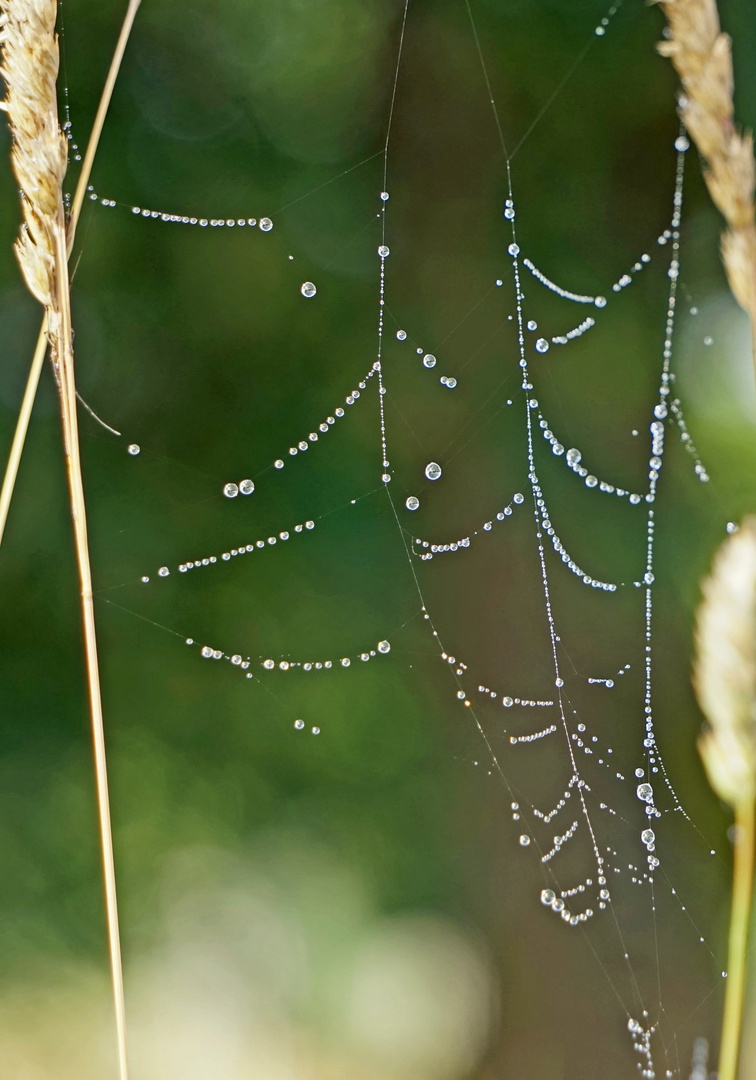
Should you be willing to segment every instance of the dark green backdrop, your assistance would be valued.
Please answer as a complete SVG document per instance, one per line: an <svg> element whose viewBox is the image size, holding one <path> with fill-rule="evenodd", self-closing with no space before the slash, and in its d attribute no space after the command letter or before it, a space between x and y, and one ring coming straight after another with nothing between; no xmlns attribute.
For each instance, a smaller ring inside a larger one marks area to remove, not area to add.
<svg viewBox="0 0 756 1080"><path fill-rule="evenodd" d="M402 5L396 0L143 0L92 176L96 192L119 206L85 205L73 265L78 384L85 400L124 436L118 440L80 414L101 647L127 990L134 1030L134 1078L348 1077L515 1080L629 1077L636 1071L624 1014L610 989L624 978L609 931L593 938L607 981L586 940L543 912L537 861L520 852L504 786L489 778L485 748L430 645L393 517L380 489L375 395L363 400L304 461L285 452L338 405L375 360L378 191ZM503 318L511 309L503 162L464 2L411 0L389 154L387 412L396 498L434 456L446 471L411 523L428 536L462 535L526 482L520 422L516 352ZM52 378L45 371L0 558L0 1061L26 1080L114 1076L91 757L69 517ZM676 369L693 436L713 479L705 490L670 428L659 509L656 724L672 777L701 834L665 819L662 859L708 945L664 893L659 945L664 1001L685 1074L695 1036L716 1037L725 927L728 819L707 790L694 748L700 721L689 686L690 633L699 580L728 522L753 508L754 392L745 320L728 298L717 251L719 225L689 151ZM557 280L579 291L605 291L668 224L674 170L675 74L654 51L663 19L639 0L627 0L517 154L513 166L521 247ZM543 364L541 404L604 476L637 487L663 340L665 268L658 258L593 334ZM473 551L422 567L422 583L445 644L470 665L471 680L543 697L549 657L530 526L525 514ZM517 144L585 45L606 9L595 0L473 0L476 23L508 145ZM584 676L633 665L615 696L585 698L586 717L612 741L629 776L640 740L640 594L596 595L554 566L554 599L567 653ZM542 476L560 535L596 577L631 579L643 555L643 523L624 506L584 490L558 464L544 463ZM20 216L9 166L0 169L0 449L8 446L41 313L23 288L10 250ZM119 25L121 3L66 0L62 13L67 92L75 140L84 145ZM181 644L185 636L253 656L342 657L391 638L391 654L345 671L271 674L262 689ZM756 18L746 0L729 0L721 14L734 39L738 115L746 127L756 119ZM156 569L253 539L318 516L316 531L241 562L157 581ZM623 899L639 979L653 982L656 952L646 892ZM560 791L557 764L533 751L506 771L539 806ZM131 205L193 216L272 217L274 230L195 228L134 217ZM261 475L252 498L223 499L224 481L257 474L281 455L287 468ZM397 325L440 359L430 374L394 339ZM570 315L528 286L539 319L561 326ZM499 276L506 283L447 338ZM453 393L438 387L443 370L460 375ZM317 282L316 298L301 298L302 281Z"/></svg>

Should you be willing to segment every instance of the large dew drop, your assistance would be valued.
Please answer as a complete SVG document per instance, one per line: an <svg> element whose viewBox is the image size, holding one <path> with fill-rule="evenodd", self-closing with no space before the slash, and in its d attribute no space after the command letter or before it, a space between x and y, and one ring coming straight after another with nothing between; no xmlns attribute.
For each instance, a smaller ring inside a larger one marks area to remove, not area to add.
<svg viewBox="0 0 756 1080"><path fill-rule="evenodd" d="M420 504L419 499L415 496L409 496L406 500L405 505L408 510L413 511L417 510Z"/></svg>
<svg viewBox="0 0 756 1080"><path fill-rule="evenodd" d="M301 286L300 290L302 295L306 298L310 298L316 295L317 290L315 285L309 281L305 281Z"/></svg>
<svg viewBox="0 0 756 1080"><path fill-rule="evenodd" d="M441 466L435 462L429 462L425 469L425 475L427 479L434 481L440 478L442 474Z"/></svg>

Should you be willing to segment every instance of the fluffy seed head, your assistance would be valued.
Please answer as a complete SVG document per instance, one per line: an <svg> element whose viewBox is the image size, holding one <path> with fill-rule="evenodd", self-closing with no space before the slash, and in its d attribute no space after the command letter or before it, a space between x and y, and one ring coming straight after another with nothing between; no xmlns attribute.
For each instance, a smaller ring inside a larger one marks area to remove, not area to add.
<svg viewBox="0 0 756 1080"><path fill-rule="evenodd" d="M756 516L744 520L738 532L726 540L716 555L710 576L703 584L703 599L697 613L694 685L699 703L709 725L699 741L699 748L711 785L718 795L731 806L756 797Z"/></svg>
<svg viewBox="0 0 756 1080"><path fill-rule="evenodd" d="M56 88L59 60L58 42L54 30L57 11L55 0L0 0L0 44L2 48L2 74L8 92L2 106L7 113L13 141L12 156L13 168L20 186L24 219L16 253L27 284L33 295L53 313L56 307L54 239L55 230L63 224L62 183L67 164L66 142L58 123Z"/></svg>
<svg viewBox="0 0 756 1080"><path fill-rule="evenodd" d="M756 182L752 137L739 131L733 121L733 70L730 37L720 29L716 0L659 0L669 25L670 38L658 45L659 52L672 60L682 83L683 93L680 99L680 116L707 164L705 178L713 201L726 220L728 227L722 238L722 255L730 286L735 297L756 322L756 241L754 237L754 189Z"/></svg>

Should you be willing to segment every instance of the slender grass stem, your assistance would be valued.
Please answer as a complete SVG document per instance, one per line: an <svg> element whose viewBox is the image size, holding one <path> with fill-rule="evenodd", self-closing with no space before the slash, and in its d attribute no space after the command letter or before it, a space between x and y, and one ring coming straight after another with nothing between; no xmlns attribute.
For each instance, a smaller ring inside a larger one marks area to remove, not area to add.
<svg viewBox="0 0 756 1080"><path fill-rule="evenodd" d="M67 225L67 253L70 257L76 230L104 123L125 50L141 0L129 0L128 6L105 83L82 165ZM0 546L2 541L36 394L47 348L47 322L44 316L42 323L26 385L0 492Z"/></svg>
<svg viewBox="0 0 756 1080"><path fill-rule="evenodd" d="M28 428L47 349L47 319L44 315L23 397L0 492L0 545L2 540Z"/></svg>
<svg viewBox="0 0 756 1080"><path fill-rule="evenodd" d="M756 803L749 798L738 803L735 808L735 829L733 882L728 947L728 972L719 1063L719 1080L736 1080L741 1039L747 967L747 949L754 875L754 858L756 851Z"/></svg>
<svg viewBox="0 0 756 1080"><path fill-rule="evenodd" d="M81 171L75 192L68 224L68 239L67 244L69 257L73 246L76 228L84 200L100 138L126 47L141 0L130 0L127 9L105 83L82 164Z"/></svg>

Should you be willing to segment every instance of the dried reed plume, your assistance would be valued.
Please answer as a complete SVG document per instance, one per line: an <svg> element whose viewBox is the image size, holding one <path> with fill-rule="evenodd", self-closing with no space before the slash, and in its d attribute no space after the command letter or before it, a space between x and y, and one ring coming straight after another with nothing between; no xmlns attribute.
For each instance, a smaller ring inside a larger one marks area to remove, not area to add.
<svg viewBox="0 0 756 1080"><path fill-rule="evenodd" d="M670 38L657 46L661 54L671 58L682 83L683 93L680 98L680 117L706 162L705 179L713 201L724 217L728 226L722 235L721 250L728 281L734 297L749 315L756 344L756 226L754 222L754 190L756 174L751 133L742 134L733 121L733 72L730 36L721 32L716 0L659 0L669 24Z"/></svg>
<svg viewBox="0 0 756 1080"><path fill-rule="evenodd" d="M703 584L703 599L697 615L694 683L699 702L710 727L699 740L699 749L713 790L734 809L735 823L733 888L728 955L728 977L719 1067L719 1080L736 1080L746 973L746 960L756 841L756 516L744 520L740 530L724 543L717 554L710 577Z"/></svg>
<svg viewBox="0 0 756 1080"><path fill-rule="evenodd" d="M66 142L58 122L56 87L59 62L58 42L55 34L56 0L0 0L0 44L2 48L2 75L8 91L3 107L7 113L13 142L12 163L20 186L24 220L15 251L30 291L44 305L47 330L59 394L81 596L106 901L106 906L121 1080L128 1080L125 1032L125 1016L104 735L85 504L80 459L73 360L68 251L62 185L67 163Z"/></svg>

